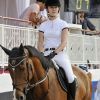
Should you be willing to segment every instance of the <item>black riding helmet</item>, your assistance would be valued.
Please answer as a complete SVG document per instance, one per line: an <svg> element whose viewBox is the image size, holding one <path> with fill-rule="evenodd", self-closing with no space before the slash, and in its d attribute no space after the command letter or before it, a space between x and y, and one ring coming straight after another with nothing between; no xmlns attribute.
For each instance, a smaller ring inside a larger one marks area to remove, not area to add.
<svg viewBox="0 0 100 100"><path fill-rule="evenodd" d="M60 7L61 5L60 6L60 1L58 0L46 0L45 4L46 8L49 6L56 6Z"/></svg>
<svg viewBox="0 0 100 100"><path fill-rule="evenodd" d="M37 2L40 2L45 3L46 0L37 0Z"/></svg>

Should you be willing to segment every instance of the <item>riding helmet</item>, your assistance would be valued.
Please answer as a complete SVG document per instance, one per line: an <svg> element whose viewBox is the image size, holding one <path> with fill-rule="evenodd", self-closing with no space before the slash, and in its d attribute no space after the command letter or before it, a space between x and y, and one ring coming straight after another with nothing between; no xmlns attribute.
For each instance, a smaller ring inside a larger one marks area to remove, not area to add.
<svg viewBox="0 0 100 100"><path fill-rule="evenodd" d="M56 6L60 7L61 5L59 0L46 0L45 4L46 8L49 6Z"/></svg>

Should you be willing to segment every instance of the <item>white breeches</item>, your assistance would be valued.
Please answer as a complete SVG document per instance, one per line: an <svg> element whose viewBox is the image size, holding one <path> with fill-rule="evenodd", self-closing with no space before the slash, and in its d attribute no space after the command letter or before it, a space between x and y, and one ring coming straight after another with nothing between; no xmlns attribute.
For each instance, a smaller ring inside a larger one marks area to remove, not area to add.
<svg viewBox="0 0 100 100"><path fill-rule="evenodd" d="M68 57L67 53L66 53L63 51L62 51L58 53L53 59L56 63L64 69L66 77L68 78L68 82L71 83L74 81L74 77L75 77L72 69L71 64ZM44 54L45 54L45 53L44 52Z"/></svg>

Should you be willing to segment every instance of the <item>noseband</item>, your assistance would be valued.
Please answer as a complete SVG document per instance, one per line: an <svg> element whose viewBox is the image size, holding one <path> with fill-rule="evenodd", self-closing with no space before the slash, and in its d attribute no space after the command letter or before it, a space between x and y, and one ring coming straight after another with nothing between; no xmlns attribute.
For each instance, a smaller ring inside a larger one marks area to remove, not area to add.
<svg viewBox="0 0 100 100"><path fill-rule="evenodd" d="M30 67L28 63L26 66L27 67L28 77L26 82L15 84L14 79L13 82L13 89L14 89L18 90L22 92L26 95L29 90L44 82L48 77L48 67L44 76L44 77L37 82L33 84L30 84L29 76L29 72L28 68ZM9 65L12 66L10 67L14 69L19 66L22 62L26 60L28 56L27 55L23 56L14 58L8 58L11 59L11 60L17 62L15 61L21 58L22 60L15 65L12 65L9 61ZM26 86L23 92L22 90L18 88L17 87L17 86L21 85L25 84L26 84ZM33 69L34 66L33 63L31 64ZM32 71L32 73L33 73L33 72ZM48 80L49 80L49 79L48 78Z"/></svg>

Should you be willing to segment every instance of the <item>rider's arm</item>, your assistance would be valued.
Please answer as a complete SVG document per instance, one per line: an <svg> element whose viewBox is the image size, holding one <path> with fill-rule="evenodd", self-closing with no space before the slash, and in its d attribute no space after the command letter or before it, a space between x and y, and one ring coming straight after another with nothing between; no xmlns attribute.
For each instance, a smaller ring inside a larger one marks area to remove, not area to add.
<svg viewBox="0 0 100 100"><path fill-rule="evenodd" d="M61 43L57 49L56 48L55 52L58 53L64 49L66 47L67 43L68 32L68 28L64 28L62 31L61 36Z"/></svg>

